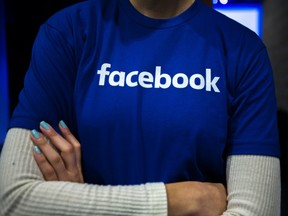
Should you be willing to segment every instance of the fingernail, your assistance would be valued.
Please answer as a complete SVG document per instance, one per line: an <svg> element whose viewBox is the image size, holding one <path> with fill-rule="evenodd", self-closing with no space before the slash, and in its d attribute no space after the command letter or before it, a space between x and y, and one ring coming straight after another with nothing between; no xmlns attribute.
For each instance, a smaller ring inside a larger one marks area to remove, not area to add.
<svg viewBox="0 0 288 216"><path fill-rule="evenodd" d="M40 138L39 134L37 130L33 129L32 132L31 132L34 138L39 139Z"/></svg>
<svg viewBox="0 0 288 216"><path fill-rule="evenodd" d="M41 150L38 148L39 147L34 145L33 147L34 151L38 154L41 154Z"/></svg>
<svg viewBox="0 0 288 216"><path fill-rule="evenodd" d="M46 130L50 129L49 125L44 121L42 121L41 120L40 125Z"/></svg>
<svg viewBox="0 0 288 216"><path fill-rule="evenodd" d="M60 122L60 124L62 128L68 128L66 124L62 119Z"/></svg>

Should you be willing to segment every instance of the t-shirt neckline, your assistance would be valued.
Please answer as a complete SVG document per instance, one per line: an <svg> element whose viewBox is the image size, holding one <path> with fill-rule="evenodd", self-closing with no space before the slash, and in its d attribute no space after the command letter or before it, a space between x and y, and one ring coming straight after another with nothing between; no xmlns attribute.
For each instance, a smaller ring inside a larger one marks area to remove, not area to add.
<svg viewBox="0 0 288 216"><path fill-rule="evenodd" d="M176 16L171 18L163 19L151 18L146 16L141 13L131 4L129 0L119 0L120 4L120 6L124 9L126 13L125 14L133 21L145 27L158 29L176 27L174 26L180 25L190 19L198 13L199 1L200 0L195 0L195 1L190 7L180 14Z"/></svg>

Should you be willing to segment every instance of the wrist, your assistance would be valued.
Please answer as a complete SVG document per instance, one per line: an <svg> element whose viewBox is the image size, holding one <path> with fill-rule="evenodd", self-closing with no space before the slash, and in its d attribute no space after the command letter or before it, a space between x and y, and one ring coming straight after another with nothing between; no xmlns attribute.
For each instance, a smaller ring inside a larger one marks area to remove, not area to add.
<svg viewBox="0 0 288 216"><path fill-rule="evenodd" d="M197 192L193 193L192 195L191 191L191 186L189 185L193 183L191 182L183 182L179 183L174 183L166 184L167 198L167 202L168 216L172 216L191 215L197 215L198 209L199 209L196 204L198 202L197 199L197 195L198 197Z"/></svg>

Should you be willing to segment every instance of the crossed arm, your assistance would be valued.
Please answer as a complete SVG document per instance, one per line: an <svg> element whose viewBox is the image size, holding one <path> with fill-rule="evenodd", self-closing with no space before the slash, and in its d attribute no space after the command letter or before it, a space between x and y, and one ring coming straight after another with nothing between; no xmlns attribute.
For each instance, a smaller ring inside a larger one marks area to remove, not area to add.
<svg viewBox="0 0 288 216"><path fill-rule="evenodd" d="M0 183L1 215L66 215L91 215L97 213L101 215L204 215L226 215L280 215L280 195L279 160L276 158L260 156L235 156L229 157L227 165L228 199L228 206L226 212L226 192L223 185L197 182L183 182L164 185L163 183L150 183L132 186L105 186L84 184L81 170L79 144L67 127L59 126L63 136L56 133L50 125L47 129L40 127L42 134L32 136L28 130L20 129L11 129L8 133L0 163L1 175ZM31 153L32 144L31 139L38 147L42 153L34 151L34 160ZM49 139L52 146L47 143L43 135Z"/></svg>
<svg viewBox="0 0 288 216"><path fill-rule="evenodd" d="M63 121L60 121L59 128L61 130L63 137L56 133L56 132L50 125L45 122L41 122L40 127L41 132L49 139L52 145L47 145L47 139L35 130L32 131L31 139L35 145L36 151L34 151L34 157L46 181L64 181L84 183L81 168L81 146L77 139L73 135ZM215 184L196 182L184 182L178 183L166 184L166 188L168 201L168 215L185 215L189 214L197 215L201 214L206 216L213 215L220 215L226 208L226 190L222 184ZM38 145L40 149L43 154L38 151ZM193 194L191 190L193 187ZM55 149L56 146L57 152Z"/></svg>

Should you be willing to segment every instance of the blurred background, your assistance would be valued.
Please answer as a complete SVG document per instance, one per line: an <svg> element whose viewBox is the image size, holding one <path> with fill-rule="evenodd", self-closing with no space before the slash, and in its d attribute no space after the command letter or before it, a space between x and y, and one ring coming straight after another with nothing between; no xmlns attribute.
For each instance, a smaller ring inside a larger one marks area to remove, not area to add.
<svg viewBox="0 0 288 216"><path fill-rule="evenodd" d="M23 79L29 64L32 45L40 25L50 16L57 11L82 0L41 0L37 1L29 0L0 0L0 151L5 138L9 119L18 101L18 96L23 86ZM288 216L287 181L288 153L288 74L288 0L202 0L215 9L223 13L255 31L263 40L267 47L273 68L278 105L278 113L279 131L281 148L282 200L282 215Z"/></svg>

